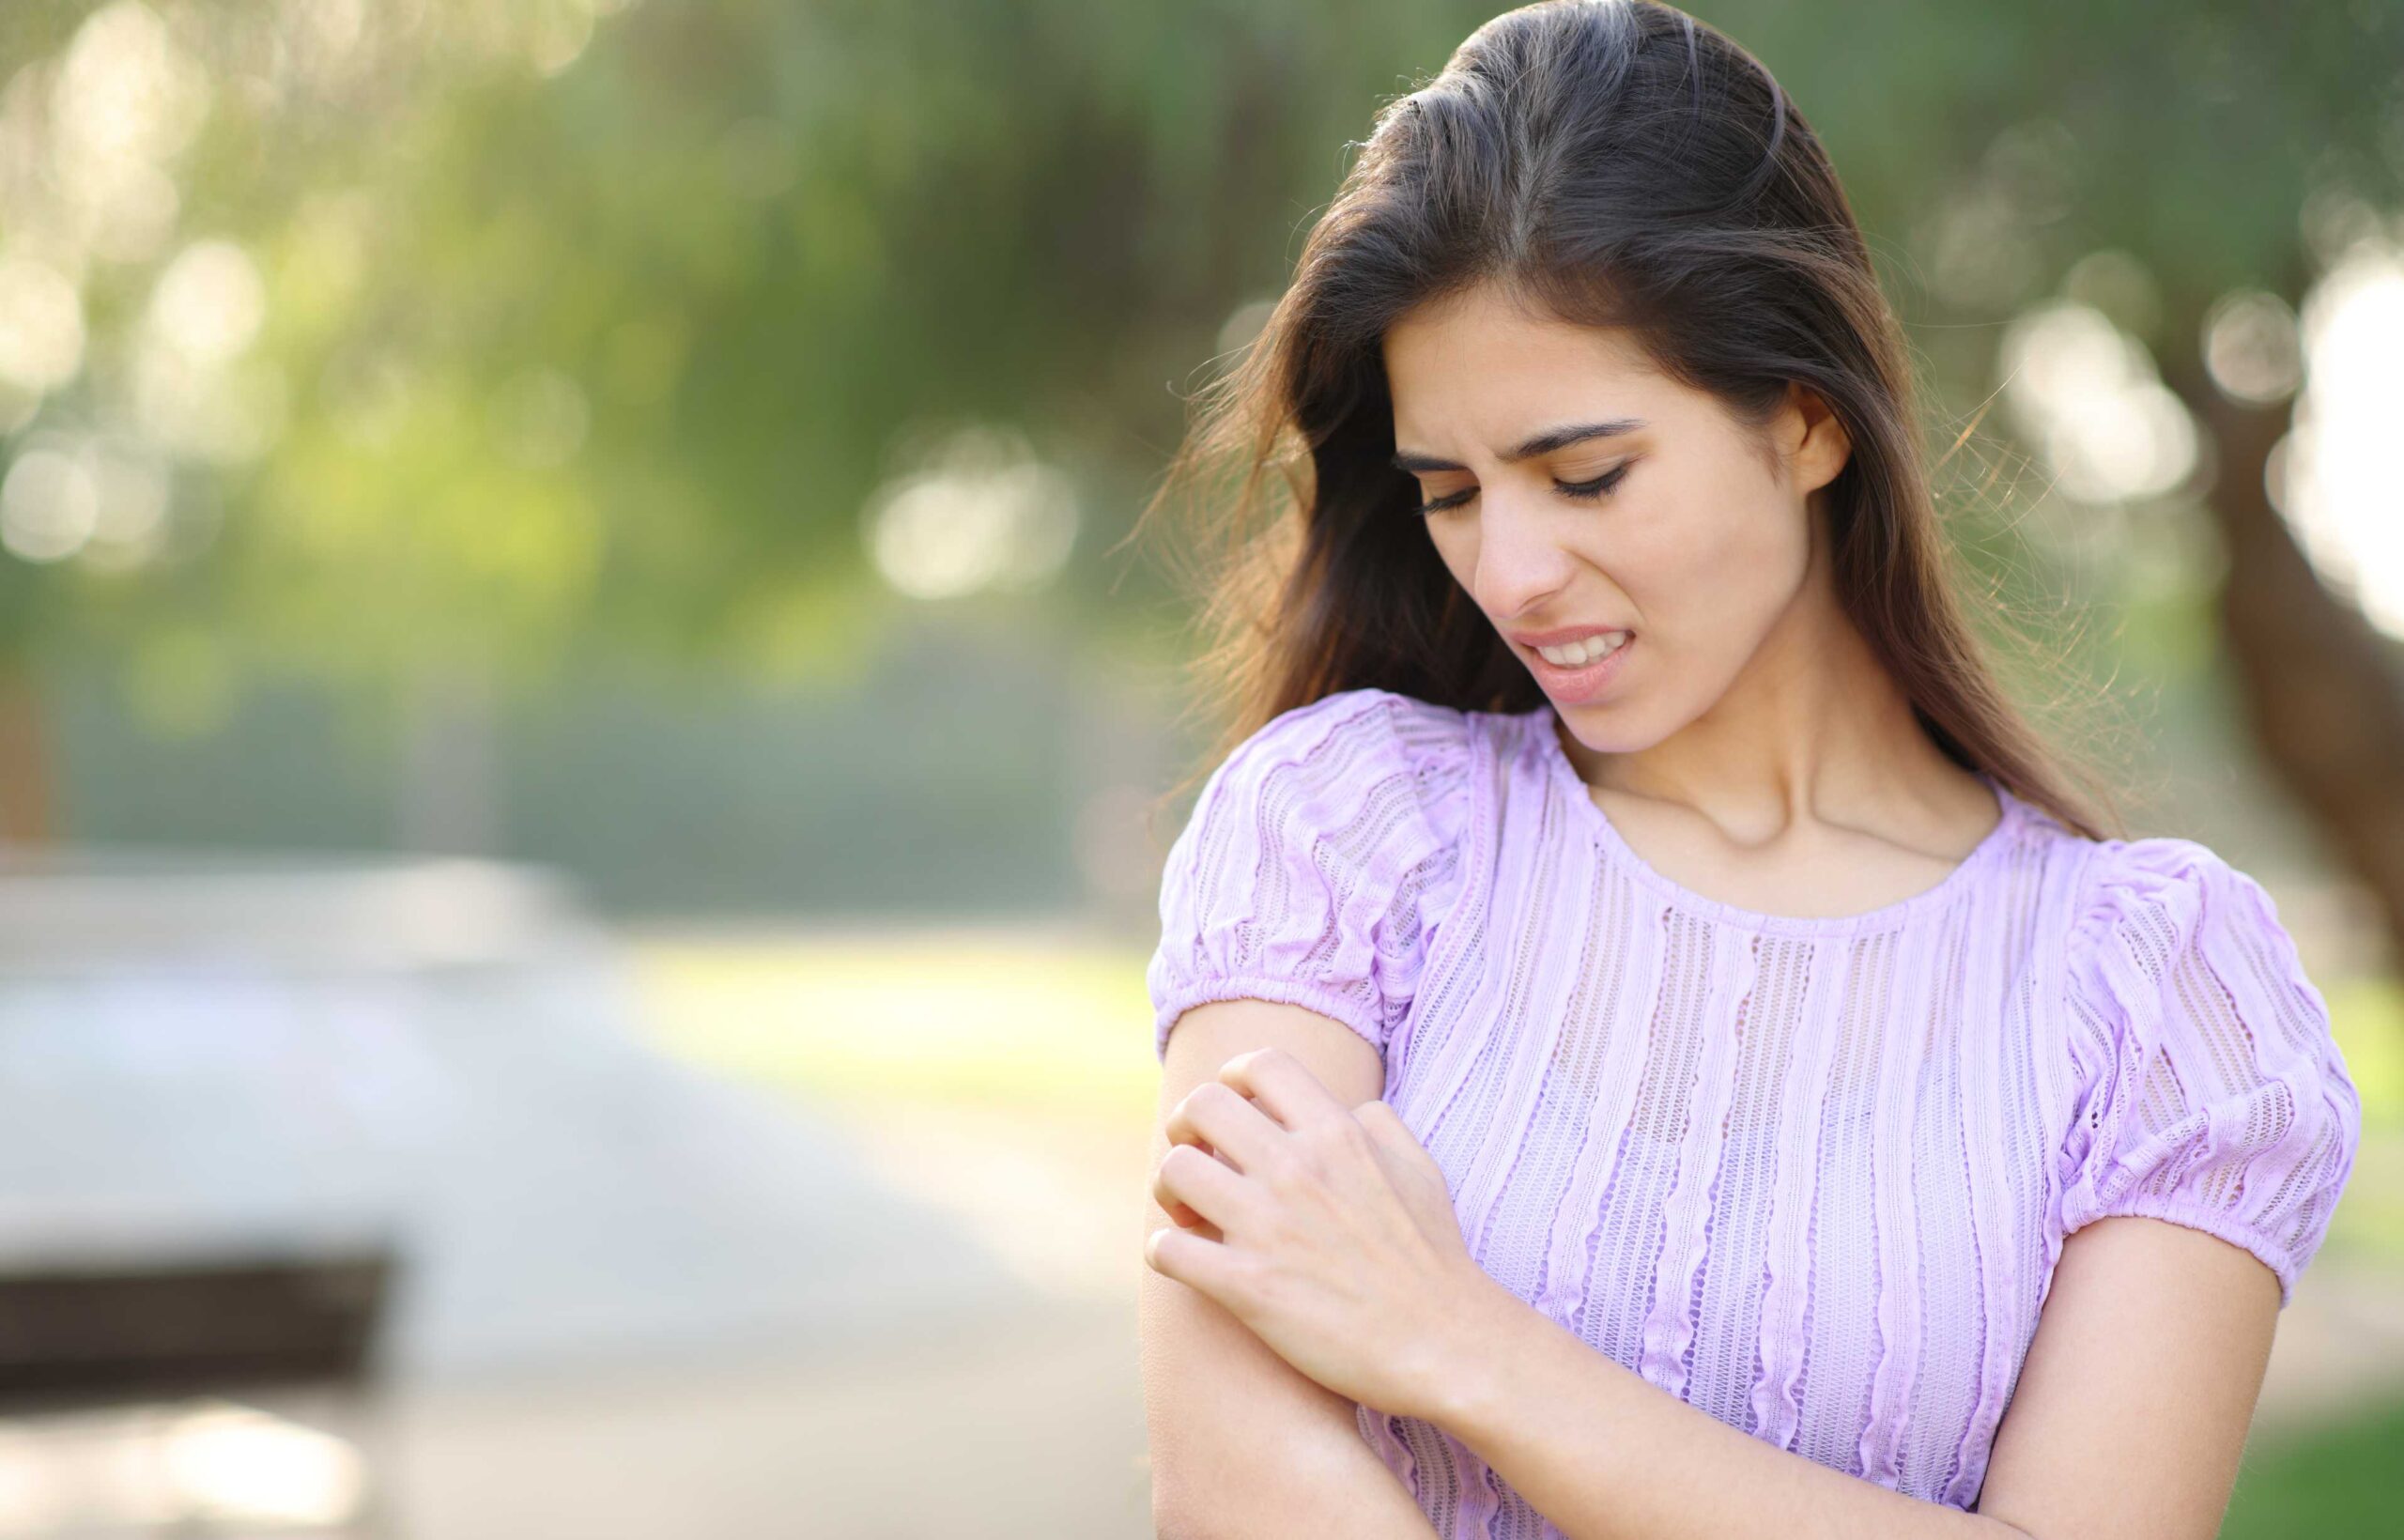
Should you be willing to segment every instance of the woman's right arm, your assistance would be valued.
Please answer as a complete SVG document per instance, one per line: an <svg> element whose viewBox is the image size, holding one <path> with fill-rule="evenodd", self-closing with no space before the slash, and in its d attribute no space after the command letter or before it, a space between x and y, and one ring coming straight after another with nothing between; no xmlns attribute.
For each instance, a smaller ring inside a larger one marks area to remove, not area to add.
<svg viewBox="0 0 2404 1540"><path fill-rule="evenodd" d="M1162 1540L1235 1540L1306 1534L1313 1540L1433 1540L1434 1531L1409 1492L1359 1434L1354 1403L1320 1386L1286 1363L1216 1301L1147 1267L1141 1269L1140 1341L1156 1532ZM1383 1068L1376 1047L1348 1027L1300 1006L1236 998L1197 1006L1181 1016L1168 1038L1148 1172L1167 1151L1164 1122L1182 1098L1237 1055L1273 1043L1301 1057L1347 1105L1376 1100L1382 1092ZM1174 1222L1148 1196L1146 1234Z"/></svg>

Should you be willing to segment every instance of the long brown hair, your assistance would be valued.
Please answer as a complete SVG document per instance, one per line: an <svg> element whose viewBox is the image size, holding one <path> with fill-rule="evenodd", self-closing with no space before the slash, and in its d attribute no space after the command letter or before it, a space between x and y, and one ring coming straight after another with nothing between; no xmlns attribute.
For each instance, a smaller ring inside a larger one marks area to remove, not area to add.
<svg viewBox="0 0 2404 1540"><path fill-rule="evenodd" d="M1206 645L1194 662L1191 708L1225 724L1206 767L1278 714L1349 687L1379 686L1460 709L1521 713L1545 703L1541 689L1452 576L1410 510L1418 491L1397 469L1380 339L1412 307L1489 281L1565 321L1624 328L1672 378L1718 397L1742 427L1764 429L1793 381L1824 397L1851 438L1851 458L1826 493L1839 599L1943 751L2091 839L2122 827L2108 778L2062 761L2008 699L1958 599L1919 434L1908 355L1848 200L1814 132L1768 70L1721 32L1653 0L1549 0L1500 14L1475 30L1427 85L1388 102L1301 254L1293 280L1241 358L1198 393L1199 414L1137 529L1166 504L1188 499L1217 543L1198 571Z"/></svg>

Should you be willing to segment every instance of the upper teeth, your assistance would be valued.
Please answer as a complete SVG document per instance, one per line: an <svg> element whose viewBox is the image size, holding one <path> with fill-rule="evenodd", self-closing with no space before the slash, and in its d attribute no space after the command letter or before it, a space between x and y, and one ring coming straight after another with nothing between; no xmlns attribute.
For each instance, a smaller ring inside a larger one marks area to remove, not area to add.
<svg viewBox="0 0 2404 1540"><path fill-rule="evenodd" d="M1576 667L1601 657L1614 651L1627 639L1628 632L1621 630L1599 634L1582 642L1575 642L1562 646L1540 647L1536 649L1547 660L1560 666Z"/></svg>

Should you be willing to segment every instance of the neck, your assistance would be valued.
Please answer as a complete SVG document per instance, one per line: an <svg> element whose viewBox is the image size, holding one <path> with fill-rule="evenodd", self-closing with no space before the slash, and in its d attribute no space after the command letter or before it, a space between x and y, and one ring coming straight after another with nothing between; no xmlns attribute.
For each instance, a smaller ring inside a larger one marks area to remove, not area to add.
<svg viewBox="0 0 2404 1540"><path fill-rule="evenodd" d="M1956 808L1962 772L1931 740L1901 689L1822 583L1811 587L1784 612L1726 690L1704 713L1657 743L1634 751L1596 751L1564 731L1561 744L1583 780L1619 797L1680 805L1730 830L1764 831L1817 819L1870 827L1891 822L1895 808Z"/></svg>

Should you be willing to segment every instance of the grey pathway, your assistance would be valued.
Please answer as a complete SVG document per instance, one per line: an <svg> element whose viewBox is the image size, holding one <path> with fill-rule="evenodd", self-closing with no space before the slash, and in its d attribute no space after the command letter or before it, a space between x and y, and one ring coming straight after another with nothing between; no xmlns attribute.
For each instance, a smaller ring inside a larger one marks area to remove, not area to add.
<svg viewBox="0 0 2404 1540"><path fill-rule="evenodd" d="M300 864L260 870L186 866L0 873L0 1268L106 1255L189 1255L309 1245L328 1237L391 1235L405 1266L385 1361L401 1380L459 1379L760 1347L838 1349L1034 1302L1030 1291L952 1218L878 1180L837 1131L786 1101L678 1064L644 1042L616 952L540 875L466 863L339 869Z"/></svg>

